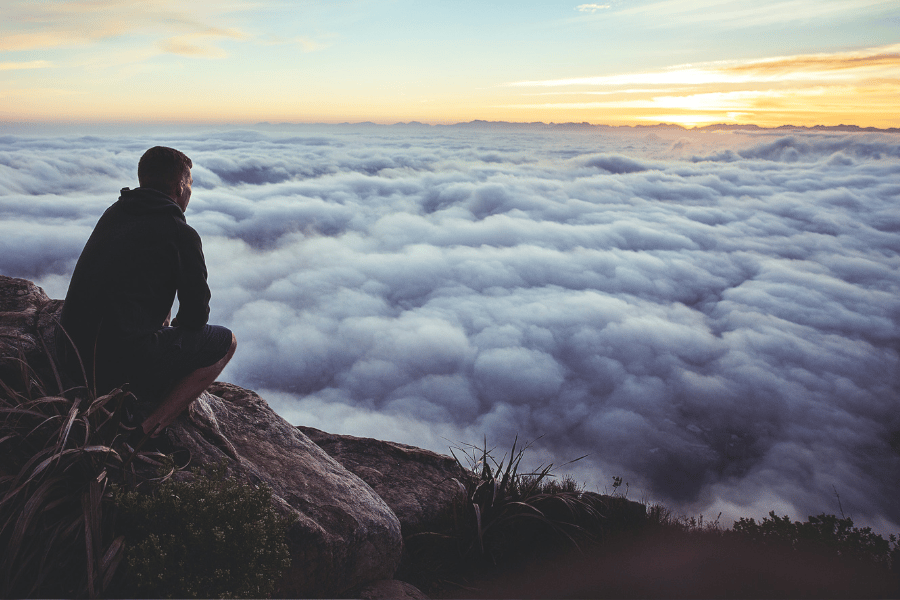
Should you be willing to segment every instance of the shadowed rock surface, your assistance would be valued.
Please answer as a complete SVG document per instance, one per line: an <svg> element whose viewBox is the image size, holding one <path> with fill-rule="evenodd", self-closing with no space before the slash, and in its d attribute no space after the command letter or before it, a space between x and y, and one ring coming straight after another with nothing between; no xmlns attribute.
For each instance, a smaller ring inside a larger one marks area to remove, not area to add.
<svg viewBox="0 0 900 600"><path fill-rule="evenodd" d="M423 530L437 530L442 517L446 518L447 510L462 491L452 479L461 480L469 475L453 458L409 445L367 438L332 434L310 427L298 426L299 430L339 463L362 479L377 492L399 518L404 537Z"/></svg>
<svg viewBox="0 0 900 600"><path fill-rule="evenodd" d="M335 595L366 582L391 578L399 563L402 547L400 524L391 510L370 487L335 461L294 427L273 412L262 398L253 392L231 384L216 382L172 427L177 438L191 451L193 464L226 460L230 475L255 483L264 482L272 488L273 498L282 512L295 514L298 519L287 534L293 564L278 587L278 593L291 597Z"/></svg>
<svg viewBox="0 0 900 600"><path fill-rule="evenodd" d="M40 287L27 280L12 278L0 275L0 358L0 378L8 384L21 384L22 366L19 359L35 368L48 372L50 379L55 379L46 352L54 353L54 339L58 317L64 301L49 299Z"/></svg>

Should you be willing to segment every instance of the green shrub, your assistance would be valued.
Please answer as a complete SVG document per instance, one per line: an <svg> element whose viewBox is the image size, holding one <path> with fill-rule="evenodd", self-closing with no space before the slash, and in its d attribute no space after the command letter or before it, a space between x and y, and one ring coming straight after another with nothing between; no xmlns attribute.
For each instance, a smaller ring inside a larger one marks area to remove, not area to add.
<svg viewBox="0 0 900 600"><path fill-rule="evenodd" d="M122 595L154 598L265 597L272 593L277 577L291 564L285 538L286 529L292 521L277 514L271 503L271 490L265 486L255 488L225 477L223 465L206 468L205 474L198 468L192 469L193 478L188 481L165 480L149 494L118 490L115 496L118 512L116 527L126 538L125 563L117 592Z"/></svg>
<svg viewBox="0 0 900 600"><path fill-rule="evenodd" d="M767 517L758 523L752 518L741 518L732 526L735 533L757 543L787 546L800 550L811 550L897 569L900 552L896 536L892 535L887 540L872 531L870 527L858 528L854 526L851 518L839 518L834 515L822 514L810 517L807 522L791 521L787 516L779 517L772 510Z"/></svg>

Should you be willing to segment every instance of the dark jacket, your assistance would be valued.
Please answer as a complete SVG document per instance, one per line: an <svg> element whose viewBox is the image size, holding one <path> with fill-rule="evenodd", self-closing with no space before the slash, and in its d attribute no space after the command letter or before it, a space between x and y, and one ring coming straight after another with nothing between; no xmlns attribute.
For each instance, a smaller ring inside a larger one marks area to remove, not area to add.
<svg viewBox="0 0 900 600"><path fill-rule="evenodd" d="M177 292L179 301L177 326L195 329L201 329L208 321L210 292L207 283L207 272L199 235L186 222L182 210L169 196L150 188L123 189L118 201L105 211L83 249L72 276L61 317L62 326L77 348L90 380L94 367L93 356L97 357L96 366L98 391L102 393L127 380L133 364L139 360L171 309ZM70 373L79 371L68 352L67 366Z"/></svg>

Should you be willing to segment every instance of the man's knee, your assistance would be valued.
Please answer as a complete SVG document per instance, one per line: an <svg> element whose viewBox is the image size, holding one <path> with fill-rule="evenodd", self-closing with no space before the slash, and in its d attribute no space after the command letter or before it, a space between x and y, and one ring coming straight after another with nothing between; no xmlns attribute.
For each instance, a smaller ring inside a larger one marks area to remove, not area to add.
<svg viewBox="0 0 900 600"><path fill-rule="evenodd" d="M214 366L215 366L221 369L229 362L235 353L237 344L236 337L232 331L231 336L231 342L229 347L225 354Z"/></svg>
<svg viewBox="0 0 900 600"><path fill-rule="evenodd" d="M230 346L223 360L227 363L231 359L235 352L237 344L236 337L232 331L232 337Z"/></svg>

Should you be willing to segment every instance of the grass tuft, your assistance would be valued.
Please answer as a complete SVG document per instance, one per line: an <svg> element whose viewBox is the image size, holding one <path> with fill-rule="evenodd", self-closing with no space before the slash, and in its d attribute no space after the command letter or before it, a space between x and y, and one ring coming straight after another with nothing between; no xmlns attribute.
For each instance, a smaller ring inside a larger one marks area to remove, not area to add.
<svg viewBox="0 0 900 600"><path fill-rule="evenodd" d="M485 439L483 445L459 444L449 450L468 476L449 480L459 491L458 499L451 508L443 526L436 531L421 532L407 537L405 541L415 582L428 589L445 586L465 586L468 579L561 552L580 551L582 544L592 541L602 515L577 483L570 476L558 481L552 473L552 464L524 473L520 471L522 460L531 443L520 445L517 437L509 450L498 461L494 455L496 448L489 448Z"/></svg>
<svg viewBox="0 0 900 600"><path fill-rule="evenodd" d="M126 457L119 439L129 431L123 423L124 411L135 399L126 389L118 389L97 397L84 385L65 389L58 371L50 360L52 378L56 384L55 394L43 383L46 377L28 365L20 349L18 357L2 357L8 374L12 364L18 381L0 381L0 544L5 550L0 558L0 594L4 597L98 597L106 591L123 557L124 539L114 534L111 515L112 499L110 484L114 481L134 485L143 480L134 468L128 473L122 468ZM138 453L140 461L159 466L158 454Z"/></svg>

